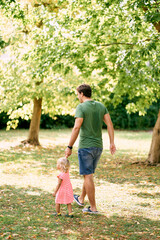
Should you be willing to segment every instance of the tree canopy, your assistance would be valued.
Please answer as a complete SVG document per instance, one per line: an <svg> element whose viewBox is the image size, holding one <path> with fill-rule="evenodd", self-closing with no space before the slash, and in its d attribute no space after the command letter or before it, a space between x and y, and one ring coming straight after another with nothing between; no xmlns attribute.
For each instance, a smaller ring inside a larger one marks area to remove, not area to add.
<svg viewBox="0 0 160 240"><path fill-rule="evenodd" d="M1 107L0 111L7 111L11 119L16 119L20 116L27 119L31 117L32 99L37 98L43 98L43 112L53 115L59 113L72 113L76 104L75 97L75 89L78 84L86 82L92 85L94 92L94 98L103 101L106 105L110 100L110 94L114 96L112 100L115 106L121 102L123 96L127 96L131 101L126 107L129 113L139 111L140 115L145 114L147 108L160 97L159 87L160 83L159 65L160 59L159 31L160 17L159 10L160 2L155 0L134 0L130 1L126 0L119 1L115 0L91 0L87 1L75 0L66 1L62 0L50 0L24 1L8 0L6 6L2 0L0 1L1 9L0 14L2 27L0 33L0 41L3 55L1 57L1 84L0 95ZM18 124L16 120L9 123L14 127Z"/></svg>

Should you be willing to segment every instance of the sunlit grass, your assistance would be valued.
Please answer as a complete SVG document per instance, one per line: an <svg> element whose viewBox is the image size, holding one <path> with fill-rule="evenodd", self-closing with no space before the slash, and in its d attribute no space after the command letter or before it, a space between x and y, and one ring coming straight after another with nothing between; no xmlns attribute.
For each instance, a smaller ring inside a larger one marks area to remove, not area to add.
<svg viewBox="0 0 160 240"><path fill-rule="evenodd" d="M63 216L58 218L51 215L53 212L53 199L51 195L37 188L17 188L5 185L5 186L1 187L1 201L6 203L1 205L1 211L0 220L3 225L0 232L1 239L109 239L109 237L112 239L159 239L159 222L138 216L134 216L127 218L118 216L118 214L109 218L104 215L100 215L96 216L92 215L83 215L78 207L74 203L73 206L75 210L73 219L65 218L66 209L65 205L62 209Z"/></svg>
<svg viewBox="0 0 160 240"><path fill-rule="evenodd" d="M95 175L97 207L102 214L98 216L89 215L84 215L79 207L73 202L74 219L69 219L65 217L67 209L64 205L62 209L63 216L59 219L50 215L55 211L54 200L52 196L52 192L57 182L57 175L56 164L57 158L64 156L64 151L71 133L70 129L63 130L40 130L40 137L41 147L37 147L23 146L20 142L27 137L28 131L24 130L9 131L11 132L0 131L0 192L0 239L60 239L139 239L146 240L159 239L160 233L159 223L160 215L159 187L160 183L159 172L159 167L150 167L138 164L131 164L137 161L143 162L147 157L152 136L151 132L138 132L116 131L115 136L117 148L117 152L115 156L111 156L108 149L108 137L105 129L104 132L104 150ZM71 163L70 174L74 192L80 194L83 180L79 175L77 153L78 140L74 147L72 156L69 158ZM88 203L86 198L86 204Z"/></svg>

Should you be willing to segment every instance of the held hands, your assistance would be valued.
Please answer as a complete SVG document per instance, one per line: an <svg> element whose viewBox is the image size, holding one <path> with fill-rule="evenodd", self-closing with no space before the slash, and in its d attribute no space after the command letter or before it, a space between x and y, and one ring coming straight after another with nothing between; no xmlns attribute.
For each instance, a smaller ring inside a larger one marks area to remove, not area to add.
<svg viewBox="0 0 160 240"><path fill-rule="evenodd" d="M112 155L116 152L116 147L114 143L112 144L110 144L110 151Z"/></svg>
<svg viewBox="0 0 160 240"><path fill-rule="evenodd" d="M65 151L65 157L68 158L72 153L72 149L71 149L67 147Z"/></svg>

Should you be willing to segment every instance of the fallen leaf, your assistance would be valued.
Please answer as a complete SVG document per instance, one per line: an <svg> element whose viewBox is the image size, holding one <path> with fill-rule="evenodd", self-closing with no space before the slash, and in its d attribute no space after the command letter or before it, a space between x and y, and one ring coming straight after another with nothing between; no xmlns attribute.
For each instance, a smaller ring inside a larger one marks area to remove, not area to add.
<svg viewBox="0 0 160 240"><path fill-rule="evenodd" d="M10 234L6 239L11 239L12 238Z"/></svg>
<svg viewBox="0 0 160 240"><path fill-rule="evenodd" d="M18 234L16 234L16 233L11 236L15 237L20 235Z"/></svg>

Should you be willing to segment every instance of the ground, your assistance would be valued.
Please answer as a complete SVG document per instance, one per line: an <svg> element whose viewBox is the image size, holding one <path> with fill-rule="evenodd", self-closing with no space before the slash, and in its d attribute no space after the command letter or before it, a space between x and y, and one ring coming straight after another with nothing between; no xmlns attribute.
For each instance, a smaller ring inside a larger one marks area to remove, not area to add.
<svg viewBox="0 0 160 240"><path fill-rule="evenodd" d="M21 140L23 140L27 132L23 131L17 131L9 134L9 139L6 132L2 131L0 141L0 154L1 158L0 165L0 181L2 206L0 212L2 227L0 234L0 239L28 239L32 238L43 239L98 239L137 239L160 239L160 229L159 225L160 215L160 192L159 167L149 167L141 165L131 164L138 160L144 161L149 150L152 132L116 132L117 155L111 156L108 150L108 137L106 132L103 132L105 149L95 175L97 207L101 214L97 220L95 216L84 215L79 207L74 202L73 207L75 217L71 224L64 219L50 219L51 214L54 210L54 201L52 194L54 188L57 182L57 177L56 162L57 158L63 156L70 134L70 130L57 130L55 131L41 131L40 136L42 146L35 148L28 146L19 145ZM80 193L81 188L83 181L78 172L77 149L77 141L70 159L71 163L71 167L70 172L72 185L75 193ZM28 210L23 215L18 217L19 221L25 217L27 230L30 227L28 235L25 233L24 229L20 223L15 224L9 221L4 220L6 216L14 218L18 216L14 212L13 202L19 203ZM33 214L36 219L40 219L33 210L36 205L36 201L42 202L39 206L42 210L41 220L36 220L34 224L30 222ZM46 215L50 222L41 227ZM26 204L26 198L34 207L31 212L28 204ZM8 207L3 205L6 198L8 202ZM67 229L63 226L64 222L68 225ZM46 198L44 205L43 200L44 194ZM53 222L58 223L52 228ZM63 207L63 214L67 210ZM86 198L86 206L89 204ZM57 228L63 232L56 231Z"/></svg>

